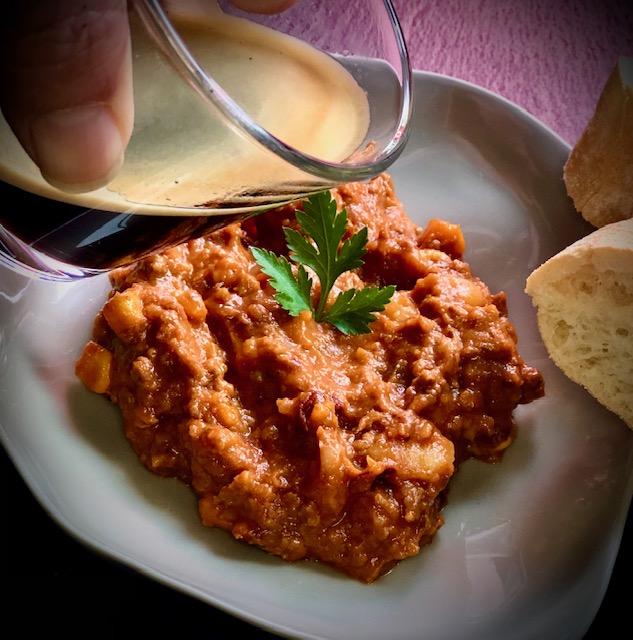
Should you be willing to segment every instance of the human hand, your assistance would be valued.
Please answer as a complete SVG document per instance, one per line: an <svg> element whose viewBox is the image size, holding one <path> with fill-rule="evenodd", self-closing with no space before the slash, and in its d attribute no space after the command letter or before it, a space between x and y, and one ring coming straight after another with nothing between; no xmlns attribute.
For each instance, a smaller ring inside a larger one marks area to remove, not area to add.
<svg viewBox="0 0 633 640"><path fill-rule="evenodd" d="M21 0L6 4L0 11L0 109L24 149L39 168L45 180L62 190L75 193L93 190L108 183L119 170L132 132L134 116L130 35L127 0ZM285 10L296 0L232 0L236 6L249 12L272 13Z"/></svg>

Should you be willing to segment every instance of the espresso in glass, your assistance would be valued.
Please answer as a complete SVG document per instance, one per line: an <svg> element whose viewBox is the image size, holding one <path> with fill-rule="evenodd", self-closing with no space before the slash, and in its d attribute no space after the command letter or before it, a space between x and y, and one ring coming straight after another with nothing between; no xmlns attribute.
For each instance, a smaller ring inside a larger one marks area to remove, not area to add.
<svg viewBox="0 0 633 640"><path fill-rule="evenodd" d="M341 5L341 15L352 15L350 3L300 1L282 17L262 17L260 21L212 2L134 2L140 15L130 12L133 51L135 126L121 170L107 186L89 193L67 194L46 183L19 144L4 119L0 118L0 198L0 263L43 278L64 280L94 274L130 263L153 252L208 233L228 223L348 180L375 176L396 158L404 141L410 111L409 64L396 19L388 2L362 4L382 7L400 49L397 65L370 55L354 56L319 49L295 29L323 5ZM203 74L203 81L185 77ZM379 107L371 106L380 94Z"/></svg>

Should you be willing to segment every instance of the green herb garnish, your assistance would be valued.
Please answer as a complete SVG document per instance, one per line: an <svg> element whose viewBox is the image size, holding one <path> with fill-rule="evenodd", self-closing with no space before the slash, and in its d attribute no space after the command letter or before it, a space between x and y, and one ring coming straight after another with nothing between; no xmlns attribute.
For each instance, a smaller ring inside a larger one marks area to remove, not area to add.
<svg viewBox="0 0 633 640"><path fill-rule="evenodd" d="M362 229L341 244L347 228L347 209L337 212L337 204L329 192L325 191L311 196L304 202L303 211L297 209L296 218L303 232L284 227L284 232L291 260L299 265L295 276L289 259L262 248L250 247L253 255L265 274L269 276L271 285L276 291L275 300L294 317L304 310L310 311L317 322L329 322L346 335L369 333L369 323L375 320L375 312L382 311L395 291L395 286L377 287L366 287L357 291L353 288L339 293L332 305L326 309L327 298L337 278L344 272L358 268L363 264L362 257L366 252L367 228ZM310 268L320 280L320 295L316 308L312 305L311 294L313 282L305 267Z"/></svg>

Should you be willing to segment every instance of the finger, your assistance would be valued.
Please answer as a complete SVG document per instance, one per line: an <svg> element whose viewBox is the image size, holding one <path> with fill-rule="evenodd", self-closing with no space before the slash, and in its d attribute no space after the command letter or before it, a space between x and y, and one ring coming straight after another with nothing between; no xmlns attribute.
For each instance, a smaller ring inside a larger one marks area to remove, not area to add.
<svg viewBox="0 0 633 640"><path fill-rule="evenodd" d="M86 191L108 183L120 166L133 126L132 70L127 5L125 0L22 0L4 8L0 30L0 107L19 141L49 182L67 191Z"/></svg>
<svg viewBox="0 0 633 640"><path fill-rule="evenodd" d="M284 11L294 4L296 0L232 0L232 4L244 11L252 13L269 14L278 13Z"/></svg>

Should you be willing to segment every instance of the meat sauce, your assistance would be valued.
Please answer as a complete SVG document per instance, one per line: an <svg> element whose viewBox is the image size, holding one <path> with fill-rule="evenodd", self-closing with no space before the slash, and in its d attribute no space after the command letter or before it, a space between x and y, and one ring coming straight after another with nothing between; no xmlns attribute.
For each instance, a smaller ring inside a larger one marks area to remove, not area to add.
<svg viewBox="0 0 633 640"><path fill-rule="evenodd" d="M201 523L229 531L237 538L289 561L316 560L369 584L431 542L442 523L448 485L458 466L469 458L498 463L515 437L514 408L544 395L542 374L525 363L517 351L517 335L507 315L505 294L492 294L462 259L465 245L459 226L434 219L421 229L407 217L387 174L366 183L350 183L332 191L340 206L347 207L349 233L368 227L367 251L362 268L342 275L336 284L339 289L395 284L397 291L366 334L346 336L328 324L315 322L308 311L292 318L275 300L273 290L248 249L252 245L287 254L282 226L296 227L294 204L278 208L112 272L110 296L95 321L93 334L77 363L77 375L92 391L105 394L120 407L129 441L142 462L151 472L187 482L198 497Z"/></svg>

